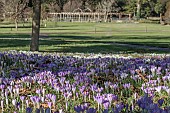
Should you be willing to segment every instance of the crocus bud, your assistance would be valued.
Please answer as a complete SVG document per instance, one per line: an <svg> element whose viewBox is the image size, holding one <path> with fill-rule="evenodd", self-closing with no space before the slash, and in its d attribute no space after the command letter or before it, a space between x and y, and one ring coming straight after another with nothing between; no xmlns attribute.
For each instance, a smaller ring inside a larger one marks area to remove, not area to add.
<svg viewBox="0 0 170 113"><path fill-rule="evenodd" d="M3 112L3 109L4 105L3 107L4 103L2 99L1 103L1 107Z"/></svg>
<svg viewBox="0 0 170 113"><path fill-rule="evenodd" d="M26 100L27 109L29 106L29 102L30 101Z"/></svg>
<svg viewBox="0 0 170 113"><path fill-rule="evenodd" d="M1 96L4 100L4 93L2 89Z"/></svg>
<svg viewBox="0 0 170 113"><path fill-rule="evenodd" d="M42 91L44 97L45 94L45 90L44 87Z"/></svg>
<svg viewBox="0 0 170 113"><path fill-rule="evenodd" d="M59 113L63 113L62 108L61 110L60 108Z"/></svg>
<svg viewBox="0 0 170 113"><path fill-rule="evenodd" d="M8 108L8 98L6 98L6 104Z"/></svg>
<svg viewBox="0 0 170 113"><path fill-rule="evenodd" d="M44 103L45 98L43 97L41 97L41 101Z"/></svg>
<svg viewBox="0 0 170 113"><path fill-rule="evenodd" d="M19 95L19 88L16 88L16 94Z"/></svg>
<svg viewBox="0 0 170 113"><path fill-rule="evenodd" d="M52 104L51 102L50 102L48 102L48 105L51 110Z"/></svg>
<svg viewBox="0 0 170 113"><path fill-rule="evenodd" d="M8 94L8 90L5 90L5 96L7 99Z"/></svg>
<svg viewBox="0 0 170 113"><path fill-rule="evenodd" d="M12 100L12 103L15 107L16 105L16 100L14 100L16 99Z"/></svg>

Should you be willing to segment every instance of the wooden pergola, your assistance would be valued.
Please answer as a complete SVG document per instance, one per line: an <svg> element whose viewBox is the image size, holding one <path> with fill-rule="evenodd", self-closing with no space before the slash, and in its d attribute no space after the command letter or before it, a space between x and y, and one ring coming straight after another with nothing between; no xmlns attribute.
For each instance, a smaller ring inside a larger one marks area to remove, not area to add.
<svg viewBox="0 0 170 113"><path fill-rule="evenodd" d="M121 20L122 18L126 16L126 19L131 20L132 15L131 14L119 13L105 13L89 12L62 12L60 13L49 13L49 16L54 18L57 21L63 21L78 22L102 22L100 21L110 22L114 19L112 18L115 17L118 19L116 20Z"/></svg>

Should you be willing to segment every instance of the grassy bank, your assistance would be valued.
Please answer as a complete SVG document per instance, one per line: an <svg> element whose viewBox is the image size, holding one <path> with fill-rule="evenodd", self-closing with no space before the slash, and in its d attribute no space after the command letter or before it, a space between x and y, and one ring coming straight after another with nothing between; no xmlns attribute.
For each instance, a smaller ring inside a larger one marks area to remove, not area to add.
<svg viewBox="0 0 170 113"><path fill-rule="evenodd" d="M170 48L170 26L163 26L159 24L146 24L124 23L78 23L64 22L60 22L54 23L48 22L46 28L42 27L40 33L41 31L40 40L40 51L57 52L83 52L87 53L91 52L98 53L98 52L107 53L127 52L128 53L139 52L141 53L150 52L165 53L161 51L149 51L145 49L140 49L121 46L109 44L112 42L124 43L142 45L158 47L163 47ZM0 24L0 51L9 50L29 50L29 46L30 42L31 32L30 24L24 24L26 25L19 24L19 29L16 31L13 24Z"/></svg>

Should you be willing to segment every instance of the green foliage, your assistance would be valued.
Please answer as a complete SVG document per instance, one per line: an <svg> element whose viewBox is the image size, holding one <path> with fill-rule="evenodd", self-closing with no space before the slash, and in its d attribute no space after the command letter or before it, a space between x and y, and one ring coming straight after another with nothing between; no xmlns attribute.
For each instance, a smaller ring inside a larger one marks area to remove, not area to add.
<svg viewBox="0 0 170 113"><path fill-rule="evenodd" d="M126 9L125 8L127 4L127 1L125 0L115 0L115 1L112 6L113 10L113 11L120 12L124 12Z"/></svg>
<svg viewBox="0 0 170 113"><path fill-rule="evenodd" d="M158 1L155 5L154 9L157 14L162 13L164 11L164 7L163 4L162 4L159 2Z"/></svg>
<svg viewBox="0 0 170 113"><path fill-rule="evenodd" d="M141 8L141 13L142 17L157 16L159 16L161 12L162 14L164 11L164 5L158 0L145 0L147 1L143 1Z"/></svg>
<svg viewBox="0 0 170 113"><path fill-rule="evenodd" d="M136 0L129 0L126 6L125 7L126 12L129 13L135 13L137 9L136 6Z"/></svg>

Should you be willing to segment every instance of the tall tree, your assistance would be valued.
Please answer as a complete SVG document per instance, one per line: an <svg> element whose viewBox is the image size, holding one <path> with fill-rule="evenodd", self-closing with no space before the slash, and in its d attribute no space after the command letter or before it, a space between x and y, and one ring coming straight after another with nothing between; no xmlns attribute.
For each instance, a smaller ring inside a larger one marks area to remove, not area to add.
<svg viewBox="0 0 170 113"><path fill-rule="evenodd" d="M91 8L93 12L95 12L97 8L97 4L98 6L99 4L102 0L88 0L87 2L90 7Z"/></svg>
<svg viewBox="0 0 170 113"><path fill-rule="evenodd" d="M127 3L125 7L126 13L130 13L134 15L135 17L137 9L136 4L136 0L127 0Z"/></svg>
<svg viewBox="0 0 170 113"><path fill-rule="evenodd" d="M64 5L69 1L67 0L56 0L56 2L60 8L60 12L63 12Z"/></svg>
<svg viewBox="0 0 170 113"><path fill-rule="evenodd" d="M136 2L137 8L137 14L136 15L137 19L140 19L141 15L141 3L142 1L141 0L137 0L137 4Z"/></svg>
<svg viewBox="0 0 170 113"><path fill-rule="evenodd" d="M32 36L31 40L30 49L32 51L39 51L39 38L40 28L40 24L41 10L41 2L43 1L39 0L32 0L34 1L30 0L31 3L32 1L33 7L33 13L32 17L33 15L32 20Z"/></svg>
<svg viewBox="0 0 170 113"><path fill-rule="evenodd" d="M3 7L4 5L2 1L0 1L0 22L3 16L4 11L3 13Z"/></svg>
<svg viewBox="0 0 170 113"><path fill-rule="evenodd" d="M166 4L166 10L164 19L165 23L166 24L170 24L170 2L169 0Z"/></svg>
<svg viewBox="0 0 170 113"><path fill-rule="evenodd" d="M102 9L100 11L106 14L104 16L104 21L107 22L108 18L108 12L111 12L113 3L116 1L114 0L104 0L100 2L99 5L100 8L98 9Z"/></svg>
<svg viewBox="0 0 170 113"><path fill-rule="evenodd" d="M28 0L0 0L1 4L2 2L2 6L3 8L2 9L4 14L3 15L4 19L5 18L7 17L5 16L10 14L10 19L15 21L15 26L17 31L18 29L18 23L19 19L23 16L24 13L23 13L27 7L26 1Z"/></svg>

